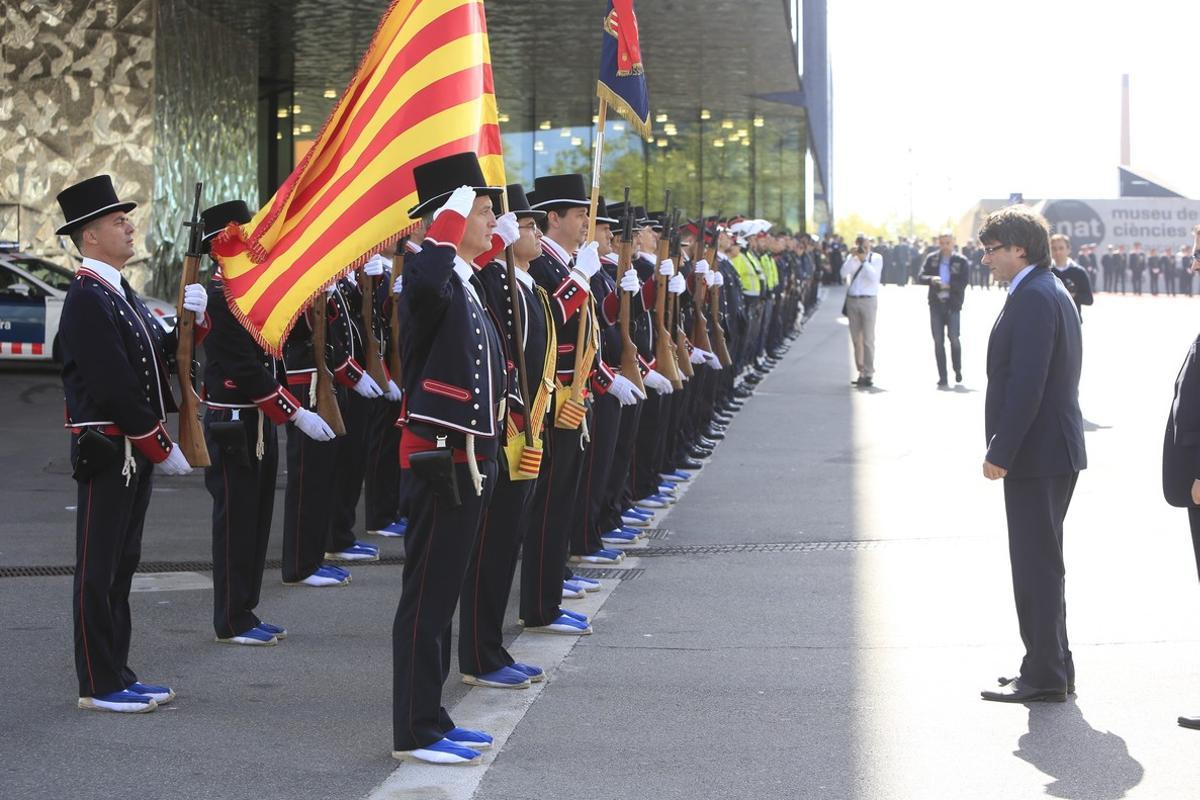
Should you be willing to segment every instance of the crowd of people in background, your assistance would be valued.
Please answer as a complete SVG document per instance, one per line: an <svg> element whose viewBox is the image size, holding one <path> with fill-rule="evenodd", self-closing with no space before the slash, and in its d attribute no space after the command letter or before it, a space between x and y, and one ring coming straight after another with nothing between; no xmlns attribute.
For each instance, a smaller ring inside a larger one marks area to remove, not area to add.
<svg viewBox="0 0 1200 800"><path fill-rule="evenodd" d="M1200 293L1200 282L1190 270L1192 259L1191 243L1183 243L1177 247L1147 247L1136 241L1132 247L1071 242L1069 257L1087 275L1091 291L1139 295L1178 295L1195 296ZM900 237L894 241L881 239L872 241L872 250L881 256L883 262L881 284L903 285L917 283L926 259L938 250L938 236L928 240L918 237ZM810 250L826 285L841 283L840 270L851 249L840 234L828 234L818 242L812 242ZM983 250L974 240L968 240L955 250L969 263L969 287L992 289L992 276L983 263Z"/></svg>

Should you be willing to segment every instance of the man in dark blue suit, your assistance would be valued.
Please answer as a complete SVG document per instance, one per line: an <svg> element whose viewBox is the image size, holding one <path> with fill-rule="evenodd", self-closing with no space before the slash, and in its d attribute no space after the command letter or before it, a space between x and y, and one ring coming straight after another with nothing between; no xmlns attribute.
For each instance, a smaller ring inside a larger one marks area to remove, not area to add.
<svg viewBox="0 0 1200 800"><path fill-rule="evenodd" d="M1000 688L981 692L984 700L1020 703L1035 701L1063 702L1074 689L1074 668L1065 625L1063 524L1079 472L1087 466L1078 394L1082 355L1080 318L1070 295L1051 272L1047 221L1023 205L1015 205L996 211L987 218L978 236L985 249L984 262L998 281L1009 281L1009 296L993 328L988 346L985 424L988 448L983 466L984 476L991 480L1003 479L1013 584L1020 632L1026 651L1018 677L1001 679Z"/></svg>

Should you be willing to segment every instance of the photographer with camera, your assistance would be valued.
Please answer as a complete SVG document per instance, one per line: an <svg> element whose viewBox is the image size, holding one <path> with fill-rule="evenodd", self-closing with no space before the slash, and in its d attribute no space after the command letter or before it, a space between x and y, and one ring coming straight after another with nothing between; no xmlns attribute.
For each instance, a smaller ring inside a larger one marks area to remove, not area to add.
<svg viewBox="0 0 1200 800"><path fill-rule="evenodd" d="M882 269L882 258L879 254L872 252L870 240L863 234L856 236L855 245L841 267L841 277L849 279L843 312L848 318L851 339L858 376L852 384L862 389L873 386L875 325L877 310L877 300Z"/></svg>

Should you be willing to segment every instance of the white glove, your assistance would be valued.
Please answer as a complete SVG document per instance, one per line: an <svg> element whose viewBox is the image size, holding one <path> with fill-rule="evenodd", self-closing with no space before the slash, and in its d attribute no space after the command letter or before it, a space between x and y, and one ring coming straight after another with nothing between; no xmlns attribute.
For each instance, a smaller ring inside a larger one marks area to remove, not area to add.
<svg viewBox="0 0 1200 800"><path fill-rule="evenodd" d="M660 274L670 277L674 274L674 267L673 262L669 259L664 259L658 266L658 270Z"/></svg>
<svg viewBox="0 0 1200 800"><path fill-rule="evenodd" d="M706 360L705 355L706 351L693 345L692 351L689 355L689 360L692 365L696 365L698 366L704 364Z"/></svg>
<svg viewBox="0 0 1200 800"><path fill-rule="evenodd" d="M191 466L186 459L178 445L173 446L166 459L156 465L157 469L164 475L171 476L180 476L190 474L193 470Z"/></svg>
<svg viewBox="0 0 1200 800"><path fill-rule="evenodd" d="M620 290L630 292L638 292L641 288L641 283L636 270L630 267L623 275L620 282Z"/></svg>
<svg viewBox="0 0 1200 800"><path fill-rule="evenodd" d="M576 253L574 269L583 275L585 281L589 281L600 269L601 265L598 253L598 242L592 241L587 243Z"/></svg>
<svg viewBox="0 0 1200 800"><path fill-rule="evenodd" d="M188 285L184 287L183 305L184 310L195 312L197 322L203 321L207 304L207 292L203 286L197 283Z"/></svg>
<svg viewBox="0 0 1200 800"><path fill-rule="evenodd" d="M670 394L674 391L674 387L668 379L656 370L650 370L643 378L643 383L648 387L663 395Z"/></svg>
<svg viewBox="0 0 1200 800"><path fill-rule="evenodd" d="M434 213L433 218L435 221L443 211L451 211L466 219L474 204L476 196L474 189L465 185L459 187L453 191L447 201L438 209Z"/></svg>
<svg viewBox="0 0 1200 800"><path fill-rule="evenodd" d="M704 275L709 272L709 263L704 259L699 259L694 266L694 273L698 275Z"/></svg>
<svg viewBox="0 0 1200 800"><path fill-rule="evenodd" d="M328 424L315 412L301 408L296 411L291 420L299 430L311 439L321 442L329 441L335 438L335 434Z"/></svg>
<svg viewBox="0 0 1200 800"><path fill-rule="evenodd" d="M705 274L705 279L709 288L715 288L723 285L723 274L718 270L714 269Z"/></svg>
<svg viewBox="0 0 1200 800"><path fill-rule="evenodd" d="M514 212L509 212L497 218L495 231L501 238L506 247L511 245L516 242L520 235L517 219Z"/></svg>
<svg viewBox="0 0 1200 800"><path fill-rule="evenodd" d="M383 391L370 375L365 372L352 389L361 396L370 399L376 398L382 396Z"/></svg>
<svg viewBox="0 0 1200 800"><path fill-rule="evenodd" d="M723 368L719 359L714 353L707 351L700 351L703 353L706 364L712 369L716 370L720 370Z"/></svg>
<svg viewBox="0 0 1200 800"><path fill-rule="evenodd" d="M364 273L368 276L377 277L384 273L388 261L382 256L375 253L364 265Z"/></svg>
<svg viewBox="0 0 1200 800"><path fill-rule="evenodd" d="M386 398L390 401L395 402L399 402L401 399L401 393L399 388L393 380L389 380L385 393Z"/></svg>
<svg viewBox="0 0 1200 800"><path fill-rule="evenodd" d="M620 375L616 375L607 392L611 394L618 400L621 406L629 406L637 403L639 394L635 386L632 382Z"/></svg>
<svg viewBox="0 0 1200 800"><path fill-rule="evenodd" d="M668 291L673 294L680 294L684 292L686 288L686 280L682 274L676 274L672 276L668 282Z"/></svg>
<svg viewBox="0 0 1200 800"><path fill-rule="evenodd" d="M402 292L403 280L403 274L398 274L395 279L393 283L392 292L394 294L399 294Z"/></svg>
<svg viewBox="0 0 1200 800"><path fill-rule="evenodd" d="M334 282L325 287L325 293L327 297L330 297L337 292L337 281Z"/></svg>
<svg viewBox="0 0 1200 800"><path fill-rule="evenodd" d="M345 280L352 286L357 287L357 271L353 270L344 276Z"/></svg>

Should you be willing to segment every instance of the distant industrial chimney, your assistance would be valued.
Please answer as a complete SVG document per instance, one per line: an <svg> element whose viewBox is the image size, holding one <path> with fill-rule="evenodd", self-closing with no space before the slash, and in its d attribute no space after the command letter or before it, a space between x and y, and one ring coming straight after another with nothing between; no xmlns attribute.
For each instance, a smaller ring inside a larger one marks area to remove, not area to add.
<svg viewBox="0 0 1200 800"><path fill-rule="evenodd" d="M1129 74L1122 74L1121 137L1120 166L1127 167L1131 164L1130 141L1130 97Z"/></svg>

